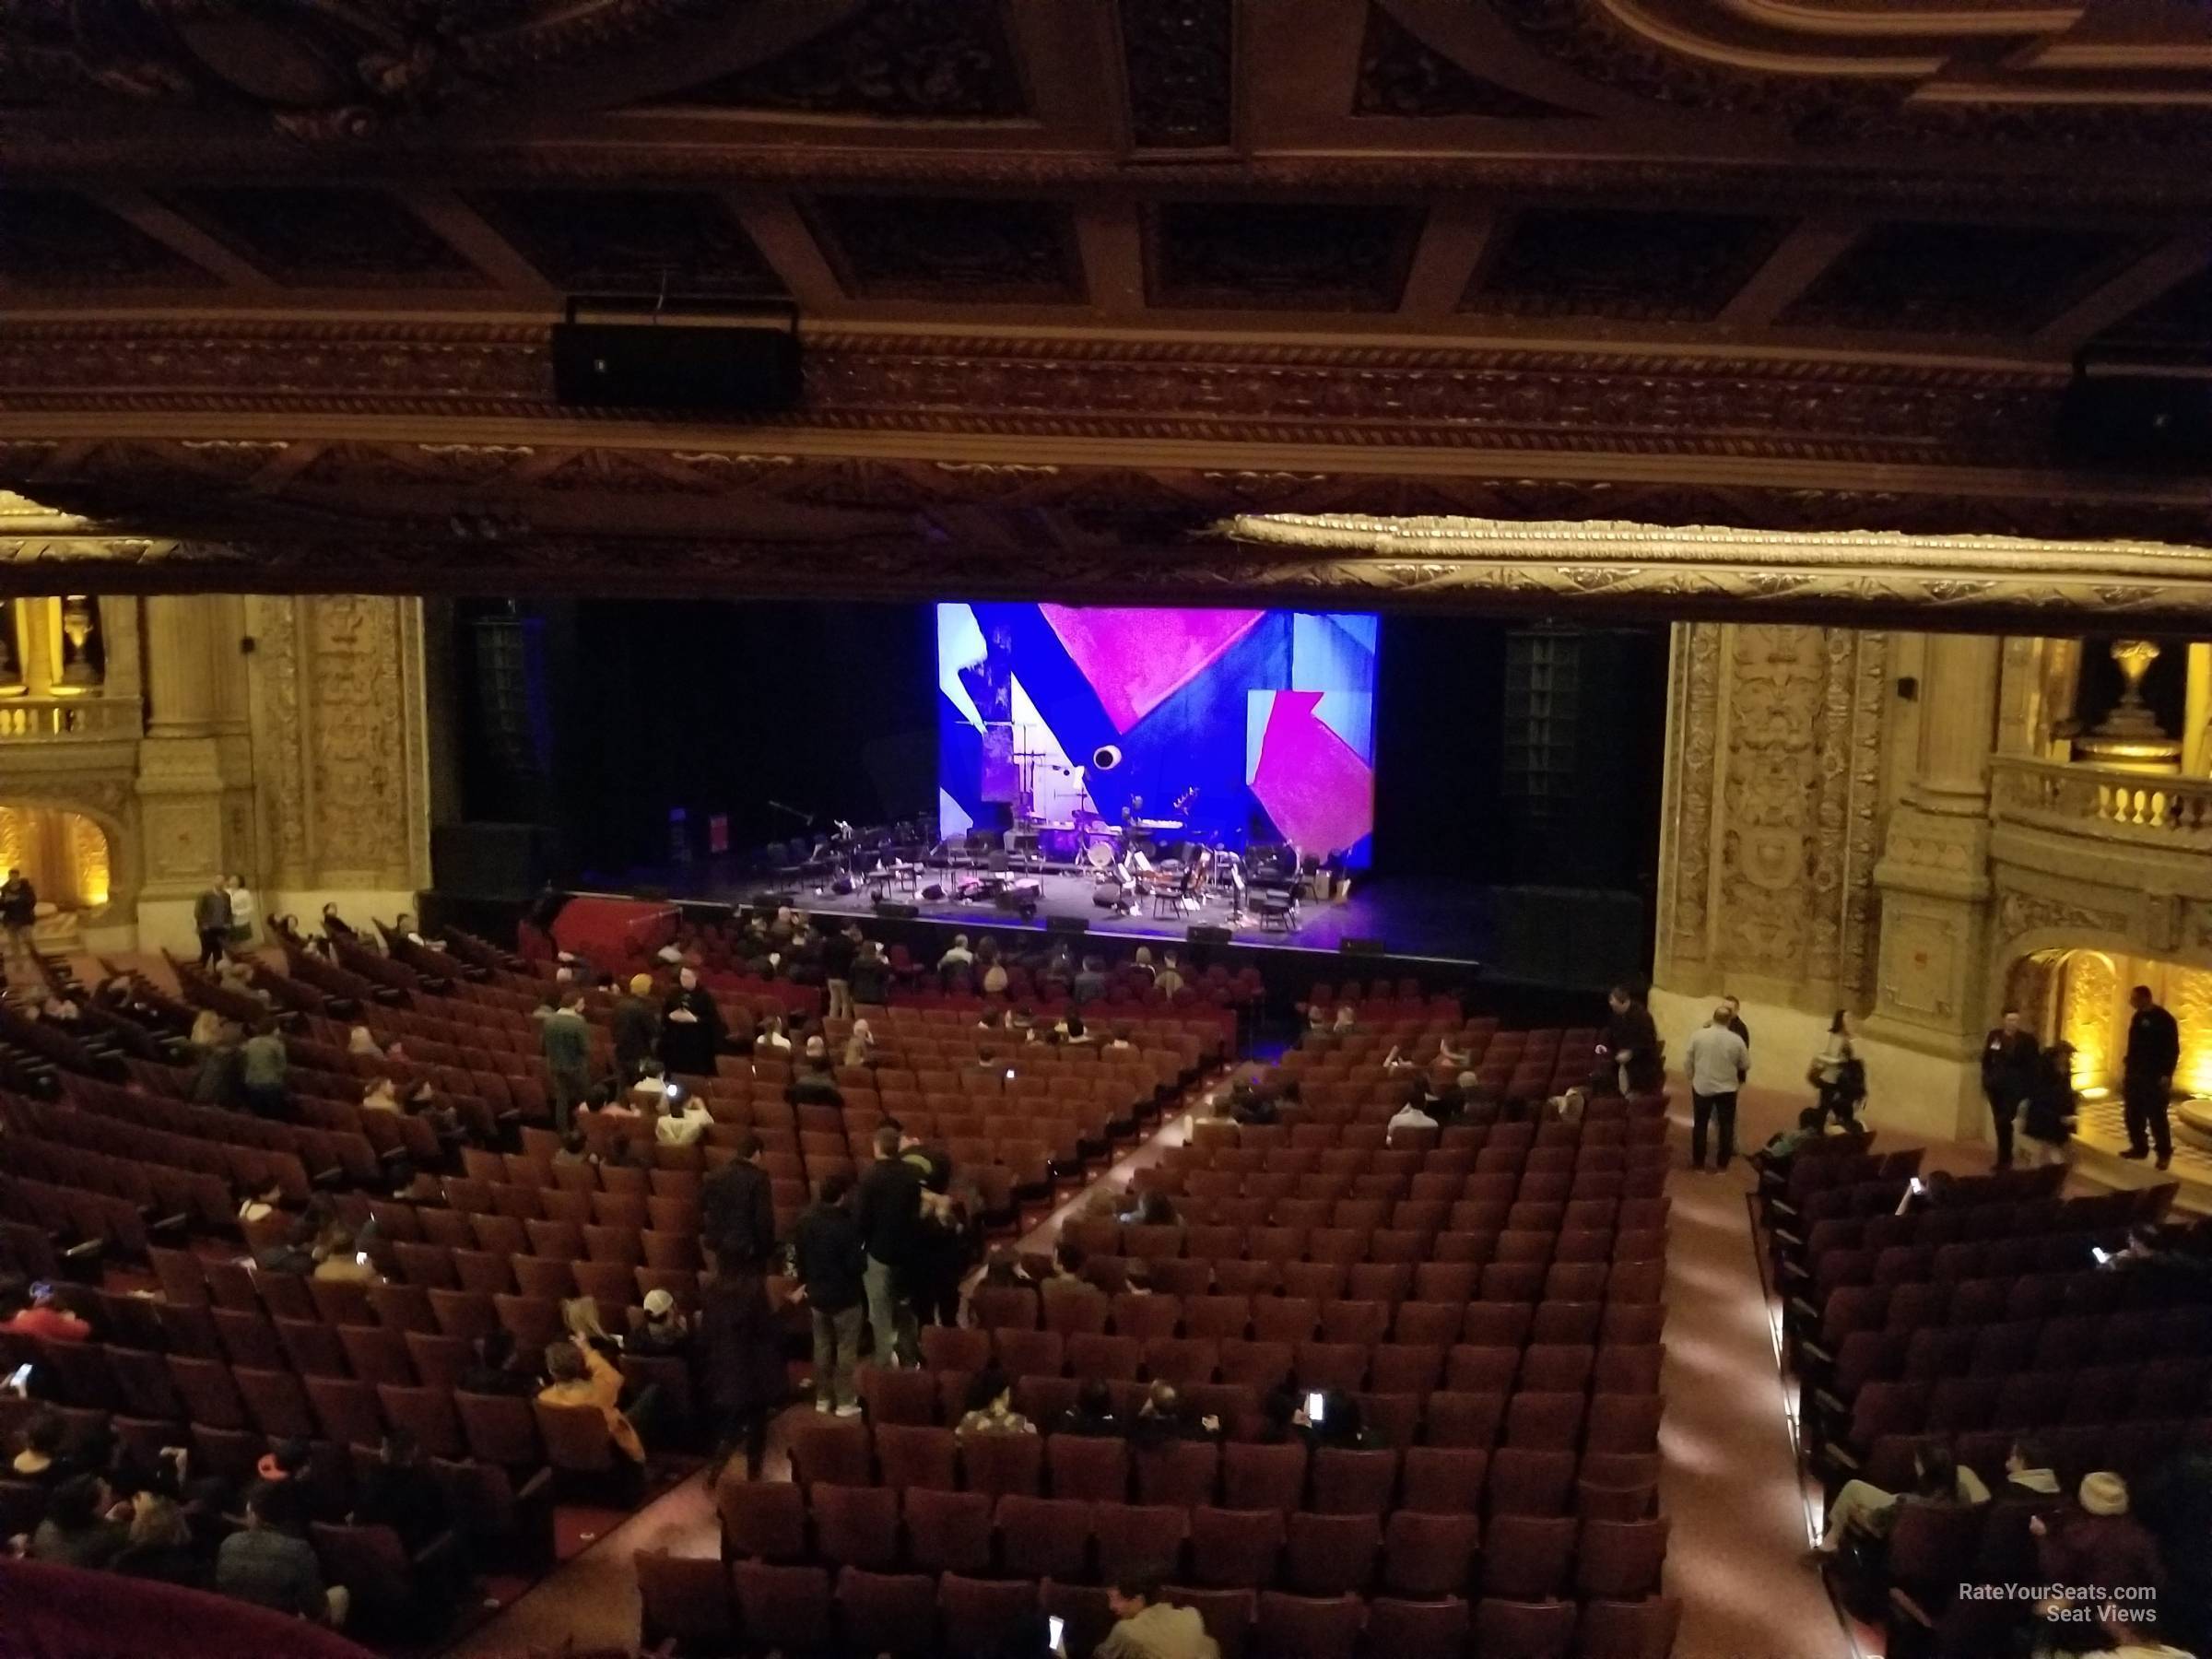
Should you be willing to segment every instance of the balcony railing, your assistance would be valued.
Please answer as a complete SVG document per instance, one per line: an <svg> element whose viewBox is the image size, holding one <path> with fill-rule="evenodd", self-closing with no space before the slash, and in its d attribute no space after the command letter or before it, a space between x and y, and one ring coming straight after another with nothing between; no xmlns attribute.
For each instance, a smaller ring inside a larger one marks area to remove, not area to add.
<svg viewBox="0 0 2212 1659"><path fill-rule="evenodd" d="M2118 769L2001 756L1992 762L1992 801L1996 818L2059 830L2193 850L2212 849L2212 779L2141 773Z"/></svg>
<svg viewBox="0 0 2212 1659"><path fill-rule="evenodd" d="M135 700L95 697L0 697L0 742L41 742L137 737L140 734L141 707Z"/></svg>

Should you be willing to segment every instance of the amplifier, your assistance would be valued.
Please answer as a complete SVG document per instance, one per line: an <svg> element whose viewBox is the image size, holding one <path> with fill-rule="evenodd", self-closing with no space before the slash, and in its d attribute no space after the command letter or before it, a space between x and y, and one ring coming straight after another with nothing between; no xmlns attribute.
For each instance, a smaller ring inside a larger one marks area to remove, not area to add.
<svg viewBox="0 0 2212 1659"><path fill-rule="evenodd" d="M918 907L912 903L884 899L877 900L874 905L874 912L877 916L888 919L908 920L918 919L920 912Z"/></svg>

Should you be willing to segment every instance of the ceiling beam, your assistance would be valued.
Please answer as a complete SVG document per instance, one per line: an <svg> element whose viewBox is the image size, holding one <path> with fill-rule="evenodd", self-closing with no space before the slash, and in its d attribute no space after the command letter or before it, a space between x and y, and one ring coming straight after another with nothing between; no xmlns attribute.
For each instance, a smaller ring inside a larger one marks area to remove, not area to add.
<svg viewBox="0 0 2212 1659"><path fill-rule="evenodd" d="M724 201L804 313L834 317L850 312L854 308L806 221L788 194L775 191L743 189L724 193Z"/></svg>
<svg viewBox="0 0 2212 1659"><path fill-rule="evenodd" d="M1787 233L1764 264L1724 308L1716 320L1723 325L1738 328L1761 328L1771 324L1787 307L1806 292L1862 232L1869 221L1862 216L1818 214L1802 220Z"/></svg>
<svg viewBox="0 0 2212 1659"><path fill-rule="evenodd" d="M1409 269L1399 309L1402 317L1441 319L1455 313L1491 241L1499 220L1493 210L1463 203L1445 203L1430 210Z"/></svg>
<svg viewBox="0 0 2212 1659"><path fill-rule="evenodd" d="M2036 333L2032 342L2038 348L2058 355L2069 356L2097 335L2171 289L2212 262L2212 232L2199 230L2168 240L2062 312Z"/></svg>
<svg viewBox="0 0 2212 1659"><path fill-rule="evenodd" d="M403 187L391 193L500 288L550 297L557 288L478 214L451 190L430 187Z"/></svg>
<svg viewBox="0 0 2212 1659"><path fill-rule="evenodd" d="M270 289L279 286L267 275L181 214L137 189L114 189L88 193L93 200L181 256L210 272L235 288Z"/></svg>

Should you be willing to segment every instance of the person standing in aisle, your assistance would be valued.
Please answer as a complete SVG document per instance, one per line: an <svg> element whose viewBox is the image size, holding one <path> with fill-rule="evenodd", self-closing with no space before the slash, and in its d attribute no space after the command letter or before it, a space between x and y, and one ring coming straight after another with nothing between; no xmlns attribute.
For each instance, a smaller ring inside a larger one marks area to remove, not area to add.
<svg viewBox="0 0 2212 1659"><path fill-rule="evenodd" d="M2041 1057L2041 1047L2033 1034L2022 1029L2020 1015L2016 1008L2004 1009L2000 1025L1986 1035L1981 1061L1982 1086L1992 1114L1995 1149L1994 1169L2009 1169L2013 1163L2016 1118L2035 1089Z"/></svg>
<svg viewBox="0 0 2212 1659"><path fill-rule="evenodd" d="M1735 1123L1738 1094L1748 1070L1748 1046L1731 1028L1733 1011L1725 1001L1715 1006L1711 1020L1692 1036L1686 1047L1686 1065L1692 1092L1693 1111L1690 1169L1704 1169L1709 1121L1717 1120L1715 1171L1725 1171L1735 1154Z"/></svg>
<svg viewBox="0 0 2212 1659"><path fill-rule="evenodd" d="M2119 1155L2125 1159L2141 1160L2156 1150L2156 1169L2168 1170L2172 1151L2169 1110L2173 1077L2179 1059L2178 1026L2172 1015L2157 1003L2148 986L2137 984L2130 993L2131 1015L2124 1066L2123 1097L2129 1147Z"/></svg>

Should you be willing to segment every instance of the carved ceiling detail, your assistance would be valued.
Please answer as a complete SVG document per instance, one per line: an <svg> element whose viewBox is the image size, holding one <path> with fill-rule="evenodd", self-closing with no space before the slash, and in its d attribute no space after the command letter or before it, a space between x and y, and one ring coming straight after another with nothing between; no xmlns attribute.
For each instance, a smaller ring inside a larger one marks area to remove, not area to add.
<svg viewBox="0 0 2212 1659"><path fill-rule="evenodd" d="M685 88L674 101L708 106L898 119L1011 120L1028 113L1028 103L1006 30L1002 0L862 0L848 18L769 62Z"/></svg>
<svg viewBox="0 0 2212 1659"><path fill-rule="evenodd" d="M1516 120L1586 119L1586 112L1535 98L1478 74L1427 44L1373 0L1369 0L1353 112L1354 115L1424 118L1473 116Z"/></svg>
<svg viewBox="0 0 2212 1659"><path fill-rule="evenodd" d="M55 109L88 101L174 103L224 117L257 115L290 138L356 140L460 106L484 104L578 58L633 45L675 22L712 8L720 0L366 0L340 6L310 0L41 0L9 5L0 14L7 36L0 55L0 105Z"/></svg>
<svg viewBox="0 0 2212 1659"><path fill-rule="evenodd" d="M2028 464L2042 454L2064 381L2063 371L1794 362L1750 356L1218 341L1199 351L1171 337L887 334L824 328L806 332L804 403L796 413L759 420L769 429L1210 441L1454 450L1687 454L1959 465ZM541 324L140 318L0 321L0 414L312 413L576 418L552 403L548 333Z"/></svg>
<svg viewBox="0 0 2212 1659"><path fill-rule="evenodd" d="M1121 29L1133 141L1139 149L1198 149L1228 147L1234 140L1234 80L1235 10L1231 0L1115 0Z"/></svg>

